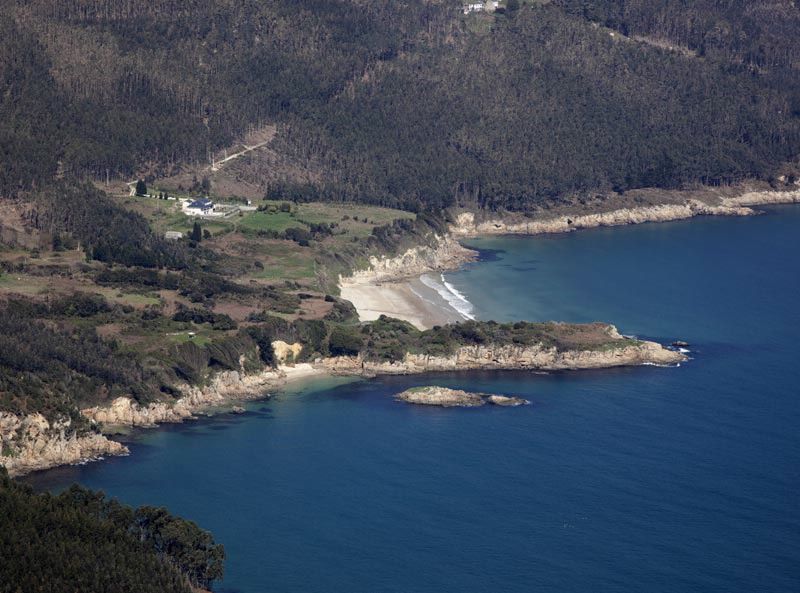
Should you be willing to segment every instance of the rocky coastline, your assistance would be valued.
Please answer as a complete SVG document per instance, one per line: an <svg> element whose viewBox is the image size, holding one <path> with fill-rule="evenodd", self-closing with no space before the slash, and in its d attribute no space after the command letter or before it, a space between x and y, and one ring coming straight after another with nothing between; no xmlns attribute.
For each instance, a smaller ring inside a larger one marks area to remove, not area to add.
<svg viewBox="0 0 800 593"><path fill-rule="evenodd" d="M486 344L474 346L461 346L450 356L438 356L406 353L402 361L375 361L366 359L362 356L343 356L323 359L318 363L331 374L370 377L380 375L401 375L434 372L476 370L529 370L554 371L596 369L650 364L667 366L676 365L687 360L687 356L678 351L668 349L655 342L632 340L620 336L618 345L613 345L602 348L561 350L541 344L526 346L499 344Z"/></svg>
<svg viewBox="0 0 800 593"><path fill-rule="evenodd" d="M756 206L800 203L800 189L782 191L742 191L730 195L697 197L694 193L687 192L687 197L680 199L681 191L672 196L675 201L663 203L654 203L601 210L597 212L578 214L567 213L527 218L519 216L492 217L479 218L474 212L463 212L457 215L456 221L450 228L451 236L460 238L488 235L520 234L529 235L561 233L606 226L618 226L651 222L664 222L687 219L699 216L750 216L758 214Z"/></svg>
<svg viewBox="0 0 800 593"><path fill-rule="evenodd" d="M42 414L36 413L22 416L0 411L0 444L2 448L0 455L0 465L4 465L12 477L61 465L74 464L102 458L111 455L123 455L128 453L128 449L122 444L96 432L80 434L73 430L70 418L49 422Z"/></svg>
<svg viewBox="0 0 800 593"><path fill-rule="evenodd" d="M430 245L413 247L396 256L370 257L368 267L354 271L348 276L340 276L338 285L343 294L354 294L353 288L403 281L428 273L454 270L469 262L477 260L479 253L458 243L460 239L480 236L503 235L530 235L563 233L606 226L613 226L682 220L700 216L751 216L759 214L758 206L800 203L800 189L778 191L749 188L745 186L719 195L710 191L698 192L672 192L668 201L651 196L646 203L623 207L605 206L595 212L550 214L528 218L514 214L495 217L482 217L471 211L457 213L447 235L434 237Z"/></svg>
<svg viewBox="0 0 800 593"><path fill-rule="evenodd" d="M281 387L292 376L323 373L369 377L384 374L411 374L442 371L497 369L537 370L548 371L591 369L647 364L674 365L686 359L685 355L652 342L631 341L612 348L561 351L541 345L525 346L488 344L462 347L450 356L431 356L407 353L401 361L385 362L366 360L362 356L329 358L316 361L314 365L267 369L255 374L229 370L214 375L205 387L184 386L181 396L174 402L158 402L142 405L127 397L117 398L108 405L83 409L81 413L98 427L151 427L163 423L181 422L209 408L227 406L238 401L264 398L268 391ZM723 216L748 216L757 214L756 206L800 203L800 189L781 191L743 189L712 197L678 197L664 203L654 203L576 214L562 214L528 218L512 216L482 219L472 212L459 212L449 234L435 237L431 244L413 247L396 256L370 257L369 267L340 278L340 288L377 285L414 278L426 273L451 270L477 258L478 253L461 245L457 239L481 235L558 233L598 227L678 220L704 215ZM125 446L97 432L79 433L72 429L69 419L49 420L40 414L18 415L0 411L0 465L5 465L11 475L19 475L60 465L80 463L110 455L123 455L129 453Z"/></svg>
<svg viewBox="0 0 800 593"><path fill-rule="evenodd" d="M71 421L67 419L49 421L39 413L19 416L11 413L0 413L0 465L4 465L11 476L17 476L62 465L78 464L114 455L124 455L129 452L126 446L105 436L100 431L131 427L154 427L160 424L182 422L212 408L229 406L234 403L267 397L268 391L279 388L292 379L323 373L325 369L315 368L307 364L300 364L293 367L267 368L255 374L247 374L242 371L226 371L215 374L204 387L183 385L181 397L173 402L155 402L143 405L128 397L117 397L109 405L84 408L80 413L93 424L94 431L79 433L71 429Z"/></svg>
<svg viewBox="0 0 800 593"><path fill-rule="evenodd" d="M95 431L81 434L71 431L69 420L50 422L40 414L21 416L8 413L0 414L1 465L5 465L11 475L16 476L61 465L81 463L111 455L123 455L129 452L124 445L105 436L99 431L122 427L153 427L163 423L182 422L209 408L229 406L236 402L264 398L270 390L278 389L294 378L327 375L370 377L381 375L416 374L440 371L490 370L536 370L549 371L591 369L648 364L675 365L687 359L685 355L655 343L624 338L610 325L606 327L611 341L600 348L560 350L540 344L529 346L488 344L477 346L461 346L450 356L434 356L406 353L401 361L370 361L361 356L343 356L318 359L312 364L306 363L267 369L255 374L233 371L218 373L203 387L185 386L183 396L171 403L159 402L142 405L127 397L116 398L108 405L83 409L81 413L93 423ZM490 402L499 405L517 405L501 398Z"/></svg>

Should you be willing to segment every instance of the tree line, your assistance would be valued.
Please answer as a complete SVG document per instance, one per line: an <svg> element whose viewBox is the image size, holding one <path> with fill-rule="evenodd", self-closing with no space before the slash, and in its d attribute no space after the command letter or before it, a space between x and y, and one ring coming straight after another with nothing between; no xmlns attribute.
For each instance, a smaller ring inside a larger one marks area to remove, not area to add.
<svg viewBox="0 0 800 593"><path fill-rule="evenodd" d="M31 487L11 480L4 468L0 469L0 593L61 593L65 591L102 591L110 593L126 593L132 591L143 593L190 593L198 587L206 589L223 577L225 552L222 545L216 543L211 535L192 522L172 515L166 509L150 507L130 508L99 493L75 485L58 495L35 493Z"/></svg>

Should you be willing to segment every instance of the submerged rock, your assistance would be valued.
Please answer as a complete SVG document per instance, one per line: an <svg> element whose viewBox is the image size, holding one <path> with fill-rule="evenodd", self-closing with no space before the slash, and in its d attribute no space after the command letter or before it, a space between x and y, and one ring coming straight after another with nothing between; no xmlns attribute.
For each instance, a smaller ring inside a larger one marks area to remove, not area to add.
<svg viewBox="0 0 800 593"><path fill-rule="evenodd" d="M522 398L516 397L503 396L495 395L491 395L486 398L488 402L495 405L504 406L515 406L524 405L530 403L529 401Z"/></svg>
<svg viewBox="0 0 800 593"><path fill-rule="evenodd" d="M436 386L425 386L412 388L396 395L395 399L408 403L445 407L477 407L488 403L503 406L516 406L525 404L530 402L521 398L476 393Z"/></svg>

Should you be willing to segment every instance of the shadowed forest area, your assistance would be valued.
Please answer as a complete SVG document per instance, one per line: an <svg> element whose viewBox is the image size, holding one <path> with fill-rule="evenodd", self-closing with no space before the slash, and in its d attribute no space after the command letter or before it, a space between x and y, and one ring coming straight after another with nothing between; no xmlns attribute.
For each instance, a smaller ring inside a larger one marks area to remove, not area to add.
<svg viewBox="0 0 800 593"><path fill-rule="evenodd" d="M797 8L789 2L753 3L743 1L679 3L563 1L523 3L518 9L464 17L459 2L409 2L338 0L245 2L222 5L208 0L147 2L85 0L17 2L4 0L0 48L0 74L8 91L0 104L0 145L5 163L0 188L7 195L45 184L57 174L129 176L140 170L165 171L182 162L206 162L213 151L266 122L280 125L273 146L300 168L313 169L316 181L298 191L308 200L357 201L416 210L468 200L483 207L525 210L576 193L733 182L746 178L771 179L782 164L796 155L800 144L800 91L797 80ZM273 196L292 191L293 179L273 182Z"/></svg>

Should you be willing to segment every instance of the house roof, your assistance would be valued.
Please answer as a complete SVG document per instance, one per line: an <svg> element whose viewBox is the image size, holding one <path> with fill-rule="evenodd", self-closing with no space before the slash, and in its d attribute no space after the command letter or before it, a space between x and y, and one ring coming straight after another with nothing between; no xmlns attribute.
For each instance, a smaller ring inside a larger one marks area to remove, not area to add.
<svg viewBox="0 0 800 593"><path fill-rule="evenodd" d="M213 207L213 203L210 199L206 198L203 198L192 201L189 205L190 208L197 208L202 209L209 208Z"/></svg>

